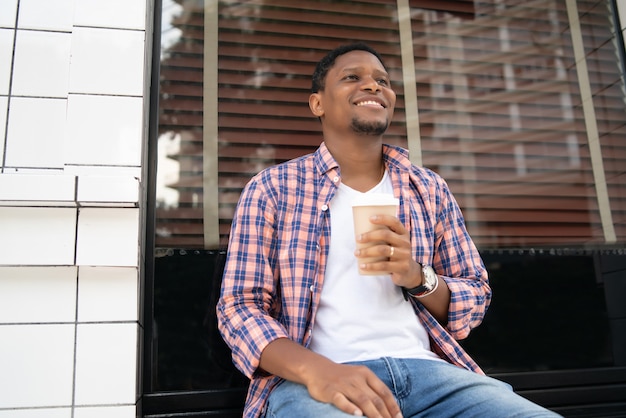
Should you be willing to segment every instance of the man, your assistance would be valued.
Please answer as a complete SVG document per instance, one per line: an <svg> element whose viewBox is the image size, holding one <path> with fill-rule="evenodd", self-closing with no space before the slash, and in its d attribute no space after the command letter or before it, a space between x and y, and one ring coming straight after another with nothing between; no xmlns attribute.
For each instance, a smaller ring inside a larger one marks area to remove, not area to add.
<svg viewBox="0 0 626 418"><path fill-rule="evenodd" d="M514 394L506 384L487 377L455 341L466 338L472 328L480 325L492 296L484 265L464 225L463 217L445 182L432 171L411 164L404 149L383 144L382 136L392 119L396 97L379 53L363 44L353 44L332 50L316 67L309 104L312 113L321 120L324 141L315 153L270 168L256 175L243 190L233 222L221 293L217 309L220 329L238 368L251 379L244 415L248 417L343 417L357 414L369 417L433 416L522 417L556 415ZM385 227L356 237L361 243L374 245L358 251L353 233L351 200L365 193L387 193L399 199L398 216L378 215L369 221ZM384 261L365 263L361 259L384 255ZM358 267L376 275L359 275Z"/></svg>

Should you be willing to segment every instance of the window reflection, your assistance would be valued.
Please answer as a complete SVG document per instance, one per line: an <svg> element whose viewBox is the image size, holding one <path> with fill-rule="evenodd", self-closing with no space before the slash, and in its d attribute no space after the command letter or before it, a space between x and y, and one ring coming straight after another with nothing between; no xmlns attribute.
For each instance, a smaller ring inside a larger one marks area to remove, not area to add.
<svg viewBox="0 0 626 418"><path fill-rule="evenodd" d="M607 238L602 226L608 213L617 230L618 241L624 242L626 227L617 221L626 215L624 177L619 175L626 158L617 145L625 141L623 85L616 57L608 11L602 4L590 1L577 1L600 142L609 197L603 201L596 191L606 185L599 185L586 122L566 5L557 1L533 3L469 2L437 2L438 10L426 9L417 1L410 8L423 164L446 178L465 213L469 230L480 248L604 244ZM167 248L203 248L208 209L202 206L207 183L218 188L219 214L208 214L219 219L220 247L226 247L230 222L240 191L250 177L266 167L313 151L321 140L318 121L310 115L307 105L311 69L325 51L341 43L363 39L381 52L390 68L399 103L387 141L407 147L397 5L389 1L363 3L304 1L293 3L239 2L210 2L218 7L218 79L215 86L203 86L205 5L200 1L164 2L164 44L162 53L157 246ZM203 128L218 123L217 152L218 178L206 183ZM203 89L217 87L218 115L203 115Z"/></svg>
<svg viewBox="0 0 626 418"><path fill-rule="evenodd" d="M431 1L438 10L423 8L422 2L409 1L421 146L424 165L440 173L449 183L464 212L471 233L485 257L496 293L493 307L486 321L465 344L488 372L547 370L625 364L621 333L609 330L606 321L616 330L621 321L622 291L603 293L603 282L623 271L624 265L600 276L598 256L606 245L594 166L565 2ZM214 327L212 311L219 286L223 251L205 250L206 183L217 189L220 247L225 248L231 219L242 188L250 177L266 167L313 151L321 141L319 122L310 114L307 103L313 65L330 48L355 40L364 40L382 53L389 67L398 103L387 141L407 147L407 120L415 115L406 115L397 7L394 1L218 1L164 0L159 122L156 246L153 347L153 391L243 388L247 381L231 366L229 354ZM608 12L603 2L577 1L609 202L619 244L626 242L626 205L624 92ZM205 175L205 129L218 128L217 145L218 179ZM206 12L218 12L217 54L206 57ZM204 97L210 87L219 99L216 116L203 114ZM204 85L204 63L217 62L219 74L211 86ZM595 252L560 258L567 247L601 248ZM523 249L516 255L503 250L510 247ZM578 346L593 347L590 351L568 350ZM613 279L614 290L622 287L619 277ZM562 329L577 327L563 339ZM610 254L623 261L624 251Z"/></svg>

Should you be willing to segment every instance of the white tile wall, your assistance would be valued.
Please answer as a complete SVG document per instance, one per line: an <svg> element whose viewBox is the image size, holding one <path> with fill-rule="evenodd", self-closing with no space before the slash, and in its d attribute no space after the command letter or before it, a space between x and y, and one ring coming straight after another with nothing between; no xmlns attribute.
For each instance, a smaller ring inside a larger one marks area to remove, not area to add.
<svg viewBox="0 0 626 418"><path fill-rule="evenodd" d="M13 75L12 94L20 96L49 97L55 97L66 98L68 93L71 40L71 34L39 31L17 30Z"/></svg>
<svg viewBox="0 0 626 418"><path fill-rule="evenodd" d="M35 323L74 322L76 317L77 267L71 266L69 267L0 267L0 323Z"/></svg>
<svg viewBox="0 0 626 418"><path fill-rule="evenodd" d="M76 373L76 382L75 401L76 405L127 404L132 404L136 401L135 384L137 369L137 363L136 354L138 329L136 323L129 324L79 324L77 334Z"/></svg>
<svg viewBox="0 0 626 418"><path fill-rule="evenodd" d="M140 210L140 186L145 121L144 90L148 73L145 62L147 0L0 0L0 161L6 160L0 175L0 418L135 418L138 339Z"/></svg>
<svg viewBox="0 0 626 418"><path fill-rule="evenodd" d="M79 213L77 245L77 265L84 266L125 266L136 267L138 262L138 256L139 210L131 208L81 208Z"/></svg>
<svg viewBox="0 0 626 418"><path fill-rule="evenodd" d="M8 174L6 173L0 176L0 206L6 201L27 201L47 202L51 204L73 203L75 200L76 180L76 176L59 175L25 174Z"/></svg>
<svg viewBox="0 0 626 418"><path fill-rule="evenodd" d="M131 267L80 267L79 273L78 300L78 322L138 321L138 269Z"/></svg>
<svg viewBox="0 0 626 418"><path fill-rule="evenodd" d="M133 405L127 406L116 406L94 407L76 407L73 418L113 418L111 417L120 418L136 418L136 411Z"/></svg>
<svg viewBox="0 0 626 418"><path fill-rule="evenodd" d="M111 28L144 29L146 22L146 4L145 0L107 0L105 3L100 0L81 0L77 2L76 8L75 23L78 26L87 26ZM120 14L120 10L125 11Z"/></svg>
<svg viewBox="0 0 626 418"><path fill-rule="evenodd" d="M139 97L123 97L84 95L70 95L68 101L68 126L66 162L70 164L97 165L124 165L141 166L141 141L136 140L142 136L143 120L142 116L143 108L143 99Z"/></svg>
<svg viewBox="0 0 626 418"><path fill-rule="evenodd" d="M76 208L41 208L19 207L0 207L0 265L74 265L74 256L76 221Z"/></svg>
<svg viewBox="0 0 626 418"><path fill-rule="evenodd" d="M20 409L15 409L0 411L0 418L71 418L71 408L56 408Z"/></svg>
<svg viewBox="0 0 626 418"><path fill-rule="evenodd" d="M75 0L20 0L19 11L18 28L48 30L67 31L71 31L73 26L74 6Z"/></svg>
<svg viewBox="0 0 626 418"><path fill-rule="evenodd" d="M0 325L0 371L0 394L0 408L66 406L72 404L72 393L74 353L74 342L75 324L37 324L35 325Z"/></svg>
<svg viewBox="0 0 626 418"><path fill-rule="evenodd" d="M5 134L6 118L8 106L8 97L0 96L0 161L2 161L4 156Z"/></svg>
<svg viewBox="0 0 626 418"><path fill-rule="evenodd" d="M141 177L142 171L141 167L108 166L91 166L75 165L67 164L64 169L64 173L78 176L79 177L116 177L135 178L139 179Z"/></svg>
<svg viewBox="0 0 626 418"><path fill-rule="evenodd" d="M144 32L129 30L101 29L75 27L72 36L72 58L70 66L70 93L77 93L139 96L143 95L144 63Z"/></svg>
<svg viewBox="0 0 626 418"><path fill-rule="evenodd" d="M80 176L78 183L78 200L83 206L96 205L138 205L139 201L139 181L137 178L116 176Z"/></svg>
<svg viewBox="0 0 626 418"><path fill-rule="evenodd" d="M66 123L66 99L60 99L26 98L12 97L10 104L6 150L6 165L14 167L25 167L62 168L64 163L63 148Z"/></svg>
<svg viewBox="0 0 626 418"><path fill-rule="evenodd" d="M0 29L0 95L8 95L10 82L12 59L12 52L14 36L15 31L11 29ZM2 12L0 7L0 17Z"/></svg>
<svg viewBox="0 0 626 418"><path fill-rule="evenodd" d="M0 27L14 28L15 24L17 8L17 0L2 0L0 3Z"/></svg>

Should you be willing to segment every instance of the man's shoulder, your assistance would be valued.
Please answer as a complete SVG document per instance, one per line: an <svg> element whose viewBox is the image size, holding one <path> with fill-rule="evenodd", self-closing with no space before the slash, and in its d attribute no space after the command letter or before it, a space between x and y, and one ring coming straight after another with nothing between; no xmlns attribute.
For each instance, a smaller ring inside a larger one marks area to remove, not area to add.
<svg viewBox="0 0 626 418"><path fill-rule="evenodd" d="M308 170L315 165L315 153L309 153L271 166L264 169L258 174L269 175L275 175L281 173L287 173L304 172Z"/></svg>
<svg viewBox="0 0 626 418"><path fill-rule="evenodd" d="M413 163L411 169L414 175L418 176L421 179L426 182L431 182L439 184L445 182L442 176L440 175L432 169L424 166L419 166Z"/></svg>
<svg viewBox="0 0 626 418"><path fill-rule="evenodd" d="M256 174L250 179L249 185L255 184L257 185L276 186L282 183L289 182L293 182L302 177L308 177L312 175L316 172L315 167L315 154L311 153L267 167Z"/></svg>
<svg viewBox="0 0 626 418"><path fill-rule="evenodd" d="M414 181L419 181L420 183L429 184L434 183L438 184L445 182L441 176L433 170L425 166L418 165L412 162L409 157L409 152L404 148L398 146L386 144L385 147L385 153L390 163L408 171L413 178Z"/></svg>

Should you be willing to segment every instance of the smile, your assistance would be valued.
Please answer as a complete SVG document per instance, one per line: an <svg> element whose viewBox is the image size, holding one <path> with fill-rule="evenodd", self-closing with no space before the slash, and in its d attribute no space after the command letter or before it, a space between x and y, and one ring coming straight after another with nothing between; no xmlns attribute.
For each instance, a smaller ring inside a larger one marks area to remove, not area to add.
<svg viewBox="0 0 626 418"><path fill-rule="evenodd" d="M356 106L369 106L381 108L385 108L385 106L378 102L373 100L367 100L369 101L364 101L356 103Z"/></svg>

